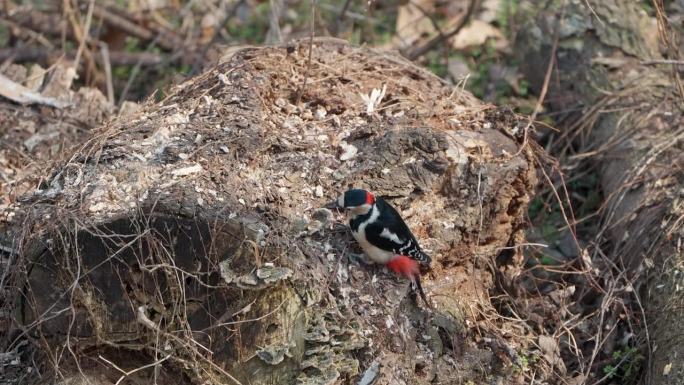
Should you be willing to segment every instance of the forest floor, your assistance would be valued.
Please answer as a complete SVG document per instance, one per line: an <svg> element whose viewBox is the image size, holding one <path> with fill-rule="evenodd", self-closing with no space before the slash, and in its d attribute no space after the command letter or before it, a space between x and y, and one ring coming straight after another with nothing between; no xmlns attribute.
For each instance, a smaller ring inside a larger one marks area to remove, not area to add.
<svg viewBox="0 0 684 385"><path fill-rule="evenodd" d="M640 314L635 314L629 301L605 299L606 283L596 284L598 265L588 257L587 247L596 247L594 237L601 225L597 219L604 200L595 171L575 156L583 151L562 129L555 116L546 113L517 68L525 63L516 62L512 54L516 30L516 1L491 0L442 2L434 0L364 2L317 1L313 9L310 1L207 0L183 3L177 0L67 1L55 8L41 2L4 2L4 12L0 18L0 64L0 72L10 80L58 101L69 100L75 108L59 110L44 106L24 107L3 99L0 103L0 210L50 176L44 174L44 163L62 158L86 141L89 131L111 117L132 113L144 99L162 100L172 86L216 64L228 46L274 44L311 36L333 36L380 49L395 50L456 86L491 104L507 106L520 115L536 114L533 137L554 158L540 159L541 184L528 212L530 225L524 267L519 273L515 292L498 286L488 293L499 318L486 318L488 327L501 328L516 324L520 329L501 332L524 335L515 365L524 384L543 376L553 383L580 384L590 377L596 382L629 383L638 379L645 358L632 338L640 333ZM599 309L607 304L614 307L616 332L599 343L592 342L597 330L607 327ZM27 366L16 361L19 347L0 357L3 370L21 379ZM681 20L684 3L671 2L667 11L673 20ZM6 346L12 345L2 327L9 325L9 313L0 313L0 330ZM472 15L469 10L475 2L479 5Z"/></svg>

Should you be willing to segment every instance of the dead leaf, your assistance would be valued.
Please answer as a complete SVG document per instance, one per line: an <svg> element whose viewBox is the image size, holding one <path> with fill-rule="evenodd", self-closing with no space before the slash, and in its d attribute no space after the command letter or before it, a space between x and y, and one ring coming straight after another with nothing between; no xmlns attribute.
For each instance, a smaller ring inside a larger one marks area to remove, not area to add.
<svg viewBox="0 0 684 385"><path fill-rule="evenodd" d="M554 302L558 305L559 305L565 300L574 294L575 290L576 290L574 285L572 285L568 287L563 289L558 289L553 291L549 293L549 295Z"/></svg>
<svg viewBox="0 0 684 385"><path fill-rule="evenodd" d="M119 110L119 116L128 116L132 115L140 110L140 106L138 103L129 101L124 101Z"/></svg>
<svg viewBox="0 0 684 385"><path fill-rule="evenodd" d="M354 145L346 143L345 141L340 142L340 146L343 151L339 158L340 160L345 161L349 160L355 157L358 151L358 150Z"/></svg>
<svg viewBox="0 0 684 385"><path fill-rule="evenodd" d="M62 100L65 99L69 99L70 95L70 90L73 83L73 80L77 78L76 70L73 64L62 60L54 66L50 72L49 78L42 92L44 96Z"/></svg>
<svg viewBox="0 0 684 385"><path fill-rule="evenodd" d="M13 81L1 74L0 75L0 95L17 103L22 104L41 104L50 106L61 109L67 106L68 104L50 97L46 97L23 86Z"/></svg>
<svg viewBox="0 0 684 385"><path fill-rule="evenodd" d="M2 74L8 78L15 82L19 84L25 84L27 76L27 69L22 65L14 64L10 64L4 68L3 67Z"/></svg>
<svg viewBox="0 0 684 385"><path fill-rule="evenodd" d="M134 13L147 11L146 12L154 11L170 5L168 0L133 0L128 2L128 8L129 12Z"/></svg>
<svg viewBox="0 0 684 385"><path fill-rule="evenodd" d="M33 91L38 92L42 85L44 81L45 75L48 72L38 64L33 64L30 68L28 74L25 84L25 86Z"/></svg>
<svg viewBox="0 0 684 385"><path fill-rule="evenodd" d="M566 369L565 365L560 356L560 349L557 340L550 336L540 335L538 339L538 344L543 354L546 361L555 366L561 373L565 373Z"/></svg>
<svg viewBox="0 0 684 385"><path fill-rule="evenodd" d="M483 0L481 5L481 9L478 16L478 20L481 20L488 23L491 23L496 21L504 10L503 8L503 4L501 0Z"/></svg>
<svg viewBox="0 0 684 385"><path fill-rule="evenodd" d="M217 27L219 23L217 16L213 12L208 12L202 17L200 25L201 27L201 31L200 44L204 45L209 43L213 38Z"/></svg>
<svg viewBox="0 0 684 385"><path fill-rule="evenodd" d="M407 46L419 39L423 34L432 34L436 32L431 22L420 9L429 12L434 9L434 0L415 0L399 7L396 22L396 37L398 46Z"/></svg>
<svg viewBox="0 0 684 385"><path fill-rule="evenodd" d="M452 45L455 49L460 50L470 47L483 45L488 39L492 39L496 40L495 48L500 49L505 49L507 46L506 40L500 30L485 22L480 20L472 20L471 23L466 26L454 37Z"/></svg>
<svg viewBox="0 0 684 385"><path fill-rule="evenodd" d="M55 131L48 134L35 134L30 137L24 141L24 145L29 152L32 152L35 147L42 142L47 140L51 140L60 136L60 132Z"/></svg>
<svg viewBox="0 0 684 385"><path fill-rule="evenodd" d="M455 57L457 58L449 58L448 60L447 69L450 76L455 80L459 80L467 76L471 72L466 62L462 59Z"/></svg>
<svg viewBox="0 0 684 385"><path fill-rule="evenodd" d="M586 377L585 375L581 374L575 377L574 377L567 382L567 385L580 385L585 383Z"/></svg>

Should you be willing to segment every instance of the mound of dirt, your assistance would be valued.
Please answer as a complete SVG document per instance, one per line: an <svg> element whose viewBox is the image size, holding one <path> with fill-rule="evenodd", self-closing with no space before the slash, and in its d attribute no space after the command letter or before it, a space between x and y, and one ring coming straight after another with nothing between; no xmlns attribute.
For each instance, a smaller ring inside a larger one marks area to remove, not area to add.
<svg viewBox="0 0 684 385"><path fill-rule="evenodd" d="M529 146L522 146L524 126L512 113L484 105L461 89L450 87L434 76L394 56L329 40L316 40L310 57L308 44L234 50L214 68L178 86L162 103L145 103L137 113L107 123L65 161L52 164L50 179L9 207L12 219L4 223L7 244L18 251L12 278L23 294L10 297L21 339L29 337L48 359L45 369L56 370L66 378L85 375L100 383L115 382L123 376L133 383L171 377L176 383L309 384L359 383L512 382L517 375L512 364L525 339L490 327L487 315L493 312L488 293L495 281L515 274L522 259L514 246L523 240L524 213L536 182ZM394 203L435 261L423 284L436 310L419 308L409 294L408 282L395 278L381 267L366 265L346 228L338 223L334 214L320 207L349 186L368 188Z"/></svg>

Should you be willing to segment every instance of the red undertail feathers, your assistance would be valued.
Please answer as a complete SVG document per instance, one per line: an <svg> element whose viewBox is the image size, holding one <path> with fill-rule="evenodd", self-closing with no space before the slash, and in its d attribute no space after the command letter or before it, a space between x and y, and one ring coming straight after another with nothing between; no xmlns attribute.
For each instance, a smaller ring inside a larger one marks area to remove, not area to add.
<svg viewBox="0 0 684 385"><path fill-rule="evenodd" d="M420 273L419 265L417 261L407 256L399 255L394 258L387 263L386 266L393 271L399 275L401 275L410 279L413 281L415 277L418 277Z"/></svg>

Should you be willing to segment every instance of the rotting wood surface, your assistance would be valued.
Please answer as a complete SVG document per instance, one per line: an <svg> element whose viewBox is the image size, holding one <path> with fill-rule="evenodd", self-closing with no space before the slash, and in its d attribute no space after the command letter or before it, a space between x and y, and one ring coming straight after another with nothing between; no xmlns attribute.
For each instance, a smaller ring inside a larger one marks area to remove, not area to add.
<svg viewBox="0 0 684 385"><path fill-rule="evenodd" d="M161 103L145 103L138 112L103 125L68 161L53 165L52 177L11 207L13 221L3 224L17 250L24 295L15 297L15 315L28 335L38 338L66 377L81 371L114 381L122 375L111 363L129 370L156 362L160 363L130 375L143 382L156 375L182 383L317 384L349 383L377 372L375 384L448 382L511 377L515 349L492 330L480 330L475 315L491 310L487 292L493 285L491 265L504 247L508 264L497 269L514 275L522 259L510 248L523 240L524 213L536 182L529 146L520 149L523 125L512 113L482 104L466 92L448 86L429 73L391 55L328 40L316 40L311 67L307 68L308 44L237 50L226 56L218 66L176 87ZM391 200L434 259L433 268L423 283L437 310L433 315L417 307L408 295L408 284L380 268L362 263L349 233L319 207L349 186L365 187ZM384 96L370 107L365 99L384 88ZM292 105L307 76L299 107Z"/></svg>

